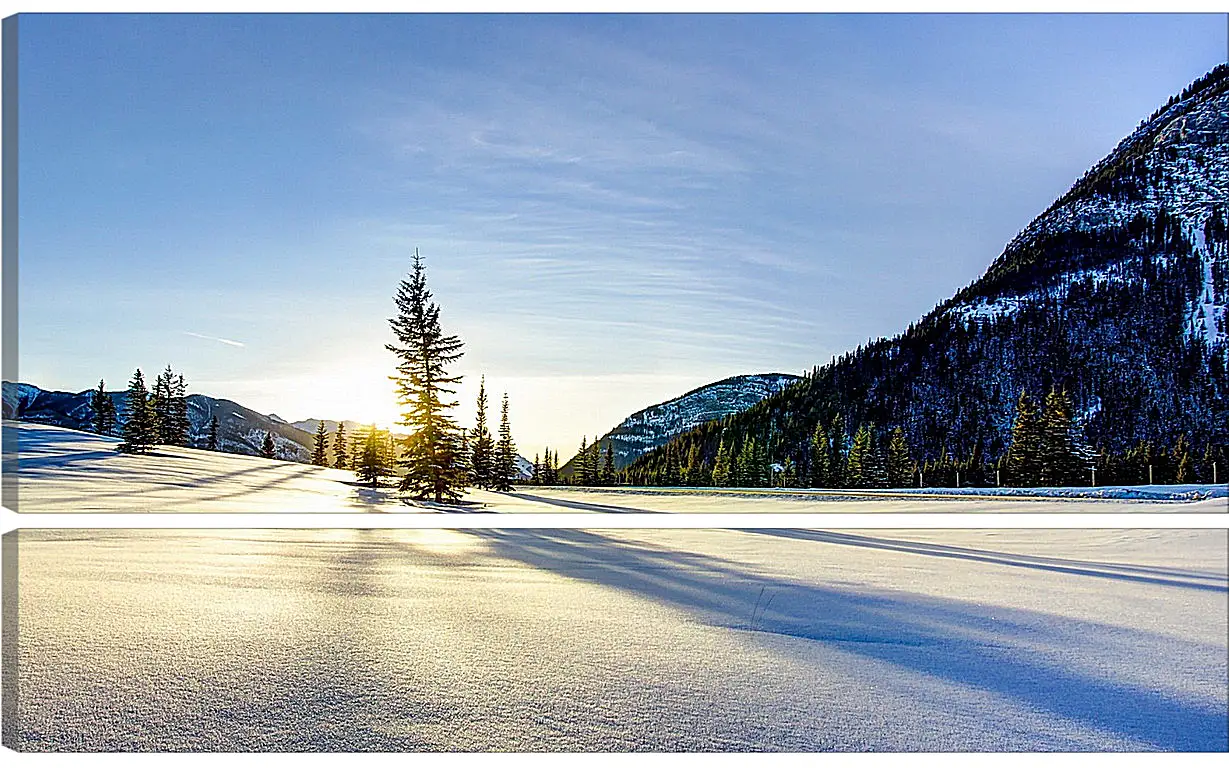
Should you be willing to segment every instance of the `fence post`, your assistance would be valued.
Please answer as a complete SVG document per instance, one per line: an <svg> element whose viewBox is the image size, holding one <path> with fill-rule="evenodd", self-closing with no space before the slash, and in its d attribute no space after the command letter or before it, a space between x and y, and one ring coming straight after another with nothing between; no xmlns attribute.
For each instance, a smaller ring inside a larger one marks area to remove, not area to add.
<svg viewBox="0 0 1229 768"><path fill-rule="evenodd" d="M1149 463L1149 485L1154 485L1153 478L1153 465Z"/></svg>

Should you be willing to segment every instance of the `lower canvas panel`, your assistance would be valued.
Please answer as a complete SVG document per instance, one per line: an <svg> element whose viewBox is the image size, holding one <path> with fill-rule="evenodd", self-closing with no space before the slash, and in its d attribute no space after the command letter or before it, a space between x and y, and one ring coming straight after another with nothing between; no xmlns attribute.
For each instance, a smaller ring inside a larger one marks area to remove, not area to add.
<svg viewBox="0 0 1229 768"><path fill-rule="evenodd" d="M1223 530L977 530L973 531L667 530L24 530L5 535L4 744L18 750L484 751L786 750L793 751L1225 750L1227 746L1227 533Z"/></svg>

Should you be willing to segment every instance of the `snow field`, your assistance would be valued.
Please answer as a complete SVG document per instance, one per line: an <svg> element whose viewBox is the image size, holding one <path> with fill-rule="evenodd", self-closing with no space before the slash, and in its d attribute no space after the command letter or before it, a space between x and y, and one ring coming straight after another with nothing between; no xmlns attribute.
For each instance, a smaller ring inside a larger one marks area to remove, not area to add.
<svg viewBox="0 0 1229 768"><path fill-rule="evenodd" d="M1225 750L1227 719L1226 532L1153 530L822 531L818 530L325 530L19 531L19 721L6 728L6 744L25 750L879 750Z"/></svg>

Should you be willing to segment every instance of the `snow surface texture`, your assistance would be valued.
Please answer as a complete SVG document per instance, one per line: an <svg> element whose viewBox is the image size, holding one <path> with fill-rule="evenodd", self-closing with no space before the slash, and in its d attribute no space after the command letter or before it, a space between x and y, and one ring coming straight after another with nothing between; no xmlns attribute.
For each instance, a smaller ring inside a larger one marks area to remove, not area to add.
<svg viewBox="0 0 1229 768"><path fill-rule="evenodd" d="M5 721L5 744L22 750L706 750L975 751L986 750L1226 750L1226 532L1203 530L825 531L813 530L354 530L218 531L19 531L18 707Z"/></svg>
<svg viewBox="0 0 1229 768"><path fill-rule="evenodd" d="M523 487L507 495L471 490L465 508L407 502L390 487L372 489L358 483L352 472L255 457L164 446L147 455L126 455L114 450L120 440L36 423L4 422L4 428L17 431L18 511L30 513L136 513L140 512L255 513L438 512L555 513L596 512L635 513L928 512L1138 512L1161 513L1227 512L1226 492L1224 486L1149 486L1113 489L904 489L892 491L802 491L779 489L596 489ZM1021 498L1020 493L1041 494L1042 498Z"/></svg>

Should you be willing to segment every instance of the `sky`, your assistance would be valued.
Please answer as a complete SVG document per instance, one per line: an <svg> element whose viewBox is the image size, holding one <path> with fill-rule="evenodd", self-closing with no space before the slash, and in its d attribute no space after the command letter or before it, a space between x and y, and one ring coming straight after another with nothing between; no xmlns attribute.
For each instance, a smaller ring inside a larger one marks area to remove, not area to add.
<svg viewBox="0 0 1229 768"><path fill-rule="evenodd" d="M19 371L21 380L49 389L124 388L137 366L151 375L169 363L186 375L190 389L288 419L344 418L390 426L399 418L390 380L393 295L418 247L446 329L465 340L458 422L471 425L480 375L494 403L507 391L514 435L524 456L552 447L565 457L636 410L734 374L804 371L878 336L892 336L983 272L1011 238L1165 100L1227 57L1224 15L961 16L325 15L22 15L19 30Z"/></svg>

